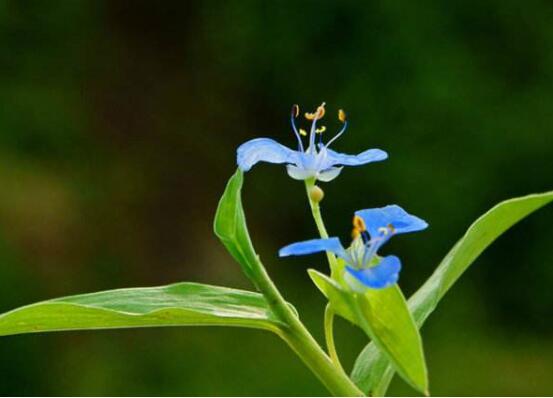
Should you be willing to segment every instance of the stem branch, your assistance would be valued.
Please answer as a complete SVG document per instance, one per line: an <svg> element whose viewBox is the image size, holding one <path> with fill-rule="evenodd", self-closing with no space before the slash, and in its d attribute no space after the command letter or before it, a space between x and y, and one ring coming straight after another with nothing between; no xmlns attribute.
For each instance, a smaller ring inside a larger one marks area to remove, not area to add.
<svg viewBox="0 0 553 398"><path fill-rule="evenodd" d="M336 396L365 396L344 372L341 368L337 367L329 357L322 349L284 299L268 275L265 269L259 260L257 260L256 275L256 284L258 289L265 297L271 309L279 319L286 326L281 329L279 333L280 335L327 388L330 392Z"/></svg>
<svg viewBox="0 0 553 398"><path fill-rule="evenodd" d="M329 355L335 366L345 373L345 372L340 362L335 346L333 330L334 312L331 308L330 303L328 303L325 309L324 320L324 324L325 338Z"/></svg>

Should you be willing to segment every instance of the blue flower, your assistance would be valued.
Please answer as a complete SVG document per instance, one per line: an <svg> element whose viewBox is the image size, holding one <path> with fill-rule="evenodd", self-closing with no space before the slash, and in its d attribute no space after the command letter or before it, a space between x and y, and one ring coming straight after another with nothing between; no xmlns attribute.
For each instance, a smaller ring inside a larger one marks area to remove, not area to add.
<svg viewBox="0 0 553 398"><path fill-rule="evenodd" d="M392 255L381 257L376 253L393 235L419 231L427 228L428 224L423 220L406 212L400 207L396 205L390 205L385 207L356 211L353 221L352 243L348 249L344 248L339 239L335 237L324 239L315 239L291 244L282 248L279 252L279 256L302 255L325 251L333 253L345 262L345 271L344 278L350 287L358 291L366 287L378 289L393 285L398 281L401 263L398 257Z"/></svg>
<svg viewBox="0 0 553 398"><path fill-rule="evenodd" d="M384 160L388 157L387 153L379 149L369 149L357 155L342 154L329 149L330 145L345 132L347 125L346 115L341 109L338 114L339 119L343 124L341 130L329 141L325 145L322 141L322 134L327 129L323 126L317 128L317 122L325 115L325 103L322 103L314 113L305 113L305 118L311 121L311 126L309 134L303 129L298 130L295 124L295 120L299 115L299 107L294 104L291 114L291 123L298 142L298 150L293 150L269 138L257 138L246 142L237 149L237 163L241 170L245 172L250 170L258 162L265 162L279 164L286 164L289 176L297 180L304 180L312 178L326 182L330 181L337 177L344 166L356 166L378 161ZM301 136L309 136L307 149L305 149Z"/></svg>

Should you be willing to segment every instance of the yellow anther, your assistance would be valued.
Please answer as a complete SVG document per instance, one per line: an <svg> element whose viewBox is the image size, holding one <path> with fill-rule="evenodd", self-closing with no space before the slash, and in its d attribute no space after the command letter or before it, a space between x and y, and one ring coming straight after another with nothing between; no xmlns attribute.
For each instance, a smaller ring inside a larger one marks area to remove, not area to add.
<svg viewBox="0 0 553 398"><path fill-rule="evenodd" d="M307 133L304 129L300 128L299 131L300 135L305 136L307 136Z"/></svg>
<svg viewBox="0 0 553 398"><path fill-rule="evenodd" d="M383 235L385 236L389 234L390 232L390 230L386 227L380 227L379 229L378 227L378 232Z"/></svg>
<svg viewBox="0 0 553 398"><path fill-rule="evenodd" d="M353 219L353 226L361 231L361 232L366 230L366 226L364 220L360 216L356 215L355 215Z"/></svg>
<svg viewBox="0 0 553 398"><path fill-rule="evenodd" d="M314 113L305 113L305 118L308 120L318 120L324 117L325 113L325 102L323 102L316 110Z"/></svg>
<svg viewBox="0 0 553 398"><path fill-rule="evenodd" d="M296 118L299 116L300 110L298 105L296 104L295 103L292 107L292 115L295 119Z"/></svg>
<svg viewBox="0 0 553 398"><path fill-rule="evenodd" d="M362 232L366 231L366 226L364 220L360 217L356 215L355 215L353 219L353 223L352 238L354 239L361 235Z"/></svg>
<svg viewBox="0 0 553 398"><path fill-rule="evenodd" d="M325 113L325 107L326 103L324 101L317 109L316 113L317 115L317 119L322 119L324 117Z"/></svg>
<svg viewBox="0 0 553 398"><path fill-rule="evenodd" d="M339 120L343 123L345 123L346 119L346 114L341 108L338 112L338 116Z"/></svg>
<svg viewBox="0 0 553 398"><path fill-rule="evenodd" d="M322 126L320 127L315 130L317 134L318 132L319 134L324 132L326 131L326 127L324 126Z"/></svg>
<svg viewBox="0 0 553 398"><path fill-rule="evenodd" d="M388 224L387 227L389 231L390 231L393 235L396 231L395 227L391 224Z"/></svg>

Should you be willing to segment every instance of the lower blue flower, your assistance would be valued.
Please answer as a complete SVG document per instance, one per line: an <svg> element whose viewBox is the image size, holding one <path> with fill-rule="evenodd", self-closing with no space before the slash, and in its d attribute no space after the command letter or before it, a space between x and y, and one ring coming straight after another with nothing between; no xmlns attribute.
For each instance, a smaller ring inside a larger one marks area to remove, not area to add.
<svg viewBox="0 0 553 398"><path fill-rule="evenodd" d="M280 257L295 255L303 255L326 251L334 254L343 260L346 264L345 269L344 279L354 291L358 291L363 287L378 289L387 287L398 282L401 263L398 257L392 255L384 257L378 256L377 252L381 246L389 240L392 235L418 231L427 228L428 224L423 220L406 212L400 207L395 204L381 208L360 210L356 212L353 221L353 239L349 248L344 248L339 239L335 237L324 239L315 239L291 244L282 248L279 252Z"/></svg>

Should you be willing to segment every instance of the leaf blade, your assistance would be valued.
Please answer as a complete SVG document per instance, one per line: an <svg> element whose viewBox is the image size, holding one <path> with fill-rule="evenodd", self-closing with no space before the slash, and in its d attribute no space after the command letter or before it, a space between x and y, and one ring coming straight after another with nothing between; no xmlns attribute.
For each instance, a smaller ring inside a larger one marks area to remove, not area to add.
<svg viewBox="0 0 553 398"><path fill-rule="evenodd" d="M308 269L308 274L316 286L328 300L334 312L354 324L357 322L355 313L351 309L348 303L345 294L334 280L323 274L313 269Z"/></svg>
<svg viewBox="0 0 553 398"><path fill-rule="evenodd" d="M22 307L0 315L0 336L29 333L69 330L100 329L169 326L237 326L267 330L278 332L280 325L269 309L265 299L259 294L235 289L185 282L160 287L119 289L60 298L37 303Z"/></svg>
<svg viewBox="0 0 553 398"><path fill-rule="evenodd" d="M406 381L418 390L424 393L428 388L428 378L422 343L418 330L407 307L406 300L397 285L384 289L369 289L363 294L352 294L343 290L336 282L327 276L311 269L308 271L311 278L322 293L327 297L334 312L360 327L369 337L386 355L393 362L394 366Z"/></svg>
<svg viewBox="0 0 553 398"><path fill-rule="evenodd" d="M221 241L233 257L240 265L243 271L250 280L256 284L256 270L260 266L257 256L247 229L244 210L242 204L241 193L243 182L243 172L238 168L228 182L224 192L218 204L214 221L214 231L216 235Z"/></svg>
<svg viewBox="0 0 553 398"><path fill-rule="evenodd" d="M379 349L384 350L392 361L394 367L406 382L422 393L427 394L428 386L428 375L421 336L409 310L406 300L397 284L384 289L369 289L361 301L361 308L369 324L364 329Z"/></svg>
<svg viewBox="0 0 553 398"><path fill-rule="evenodd" d="M477 219L468 229L463 236L451 249L431 276L423 285L408 301L409 308L419 329L434 310L441 299L463 273L490 244L513 225L535 211L553 201L553 191L544 193L528 195L523 197L515 198L501 202ZM366 393L377 396L384 395L393 376L394 372L386 358L374 344L369 343L359 355L355 363L351 376L354 382Z"/></svg>

